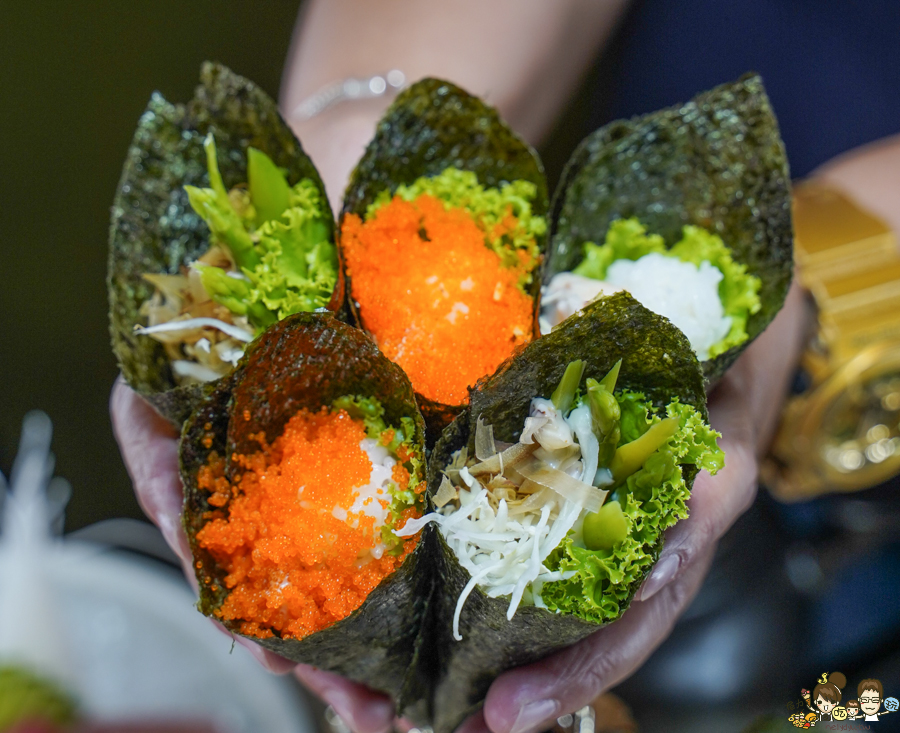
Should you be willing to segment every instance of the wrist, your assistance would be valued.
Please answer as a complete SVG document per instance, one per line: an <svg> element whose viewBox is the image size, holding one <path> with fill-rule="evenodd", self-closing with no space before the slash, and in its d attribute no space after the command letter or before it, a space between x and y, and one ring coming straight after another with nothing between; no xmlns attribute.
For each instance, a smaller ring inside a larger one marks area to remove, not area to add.
<svg viewBox="0 0 900 733"><path fill-rule="evenodd" d="M861 206L886 222L894 232L900 232L900 150L900 135L878 141L840 156L813 172L812 178L820 180L844 193Z"/></svg>
<svg viewBox="0 0 900 733"><path fill-rule="evenodd" d="M340 211L344 193L350 175L374 135L377 123L391 100L380 98L356 101L351 104L343 104L328 108L318 115L309 119L302 120L286 118L322 177L330 204L337 215Z"/></svg>

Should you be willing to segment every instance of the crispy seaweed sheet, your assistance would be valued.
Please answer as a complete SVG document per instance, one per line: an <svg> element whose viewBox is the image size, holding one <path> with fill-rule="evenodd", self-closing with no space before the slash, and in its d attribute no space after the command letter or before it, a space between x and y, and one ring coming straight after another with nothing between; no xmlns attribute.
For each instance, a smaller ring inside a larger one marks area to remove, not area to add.
<svg viewBox="0 0 900 733"><path fill-rule="evenodd" d="M180 449L181 472L185 490L184 523L196 563L200 592L199 609L211 617L226 599L225 572L197 542L196 534L206 524L206 513L216 509L207 503L209 493L197 487L197 474L212 451L229 456L226 474L236 470L229 460L233 453L258 450L258 444L248 436L263 431L270 441L279 436L288 420L300 409L318 410L344 395L374 396L383 404L387 424L399 424L401 416L413 417L416 425L416 441L424 461L424 426L408 379L398 367L383 356L362 332L325 313L300 313L284 319L255 340L235 371L206 389L204 399L184 425ZM293 661L309 663L350 678L394 696L399 707L416 716L414 703L425 704L430 681L423 623L433 588L429 548L422 540L416 550L371 593L359 609L332 626L300 640L249 637L266 648ZM232 633L239 634L237 622L224 622Z"/></svg>
<svg viewBox="0 0 900 733"><path fill-rule="evenodd" d="M517 442L533 397L551 395L570 361L581 358L586 364L585 377L602 378L620 357L623 361L616 386L642 392L660 410L675 398L693 406L707 419L705 387L700 365L685 336L667 320L647 310L625 292L600 299L547 335L529 344L521 353L505 362L494 375L482 381L471 394L471 403L444 432L429 461L429 492L437 492L443 468L450 462L452 453L467 445L472 455L477 418L491 425L497 440ZM441 670L433 694L435 732L451 732L464 718L480 706L493 679L504 670L534 661L586 637L601 626L576 618L533 607L520 607L510 622L506 617L508 599L491 599L476 586L463 608L460 623L461 642L453 640L451 623L458 598L471 575L460 565L438 531L425 540L439 546L439 584L431 614L433 639ZM681 466L689 487L698 471L694 466ZM662 546L662 538L649 552L656 559ZM630 590L629 603L641 582L637 581Z"/></svg>
<svg viewBox="0 0 900 733"><path fill-rule="evenodd" d="M449 167L474 172L483 186L497 187L515 180L528 180L537 186L537 195L532 205L535 215L545 216L548 209L547 186L542 165L535 151L509 128L493 108L451 83L439 79L427 78L414 84L400 94L379 123L375 136L352 174L345 196L341 218L349 212L364 217L368 206L386 189L393 193L398 186L411 184L419 178L437 175ZM461 409L460 405L444 405L418 395L419 403L426 420L430 438L438 438L440 432ZM351 279L343 272L350 309L357 323L361 323L352 295ZM535 301L535 335L537 335L537 302L540 289L540 278L537 272L529 289ZM542 253L546 249L546 238L537 243Z"/></svg>
<svg viewBox="0 0 900 733"><path fill-rule="evenodd" d="M107 282L110 308L110 326L113 348L125 379L169 419L180 426L203 389L177 387L162 345L151 338L134 334L133 326L144 321L138 312L155 288L141 277L149 273L175 273L205 252L209 245L209 228L190 206L184 185L209 186L203 140L210 130L215 134L220 170L227 188L247 181L247 148L252 146L266 153L276 164L286 170L291 186L305 177L314 181L327 202L320 175L279 113L275 102L257 86L221 65L207 62L202 66L200 80L193 99L186 105L168 103L159 93L154 93L140 121L128 153L112 208ZM343 300L343 292L336 292L331 301L334 307Z"/></svg>
<svg viewBox="0 0 900 733"><path fill-rule="evenodd" d="M552 203L551 244L544 278L574 269L583 258L583 244L588 241L601 243L612 220L637 216L650 232L663 235L669 247L678 241L683 225L698 225L719 235L731 250L734 258L762 281L760 312L750 316L747 326L749 340L702 364L707 381L715 383L750 342L768 325L783 304L792 276L792 234L789 173L783 143L760 77L749 73L737 81L700 94L688 103L628 120L615 121L595 131L582 142L568 162Z"/></svg>

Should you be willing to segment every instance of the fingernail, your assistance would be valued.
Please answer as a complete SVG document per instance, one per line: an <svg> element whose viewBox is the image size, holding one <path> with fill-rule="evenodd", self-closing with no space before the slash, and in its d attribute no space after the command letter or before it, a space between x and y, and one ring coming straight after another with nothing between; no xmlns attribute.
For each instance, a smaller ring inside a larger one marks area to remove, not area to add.
<svg viewBox="0 0 900 733"><path fill-rule="evenodd" d="M536 730L539 726L547 721L556 717L560 710L560 702L554 699L547 699L527 703L521 709L509 733L525 733Z"/></svg>
<svg viewBox="0 0 900 733"><path fill-rule="evenodd" d="M680 557L676 554L672 554L662 559L655 567L650 575L639 590L639 600L643 602L649 599L674 579L680 567Z"/></svg>
<svg viewBox="0 0 900 733"><path fill-rule="evenodd" d="M357 706L353 699L343 690L339 688L329 688L319 692L322 698L350 729L357 730L364 727L368 730L382 729L386 730L390 729L390 722L393 717L393 704L386 700L367 700L365 704L365 717L358 721L356 716ZM385 720L381 728L378 724L379 720Z"/></svg>

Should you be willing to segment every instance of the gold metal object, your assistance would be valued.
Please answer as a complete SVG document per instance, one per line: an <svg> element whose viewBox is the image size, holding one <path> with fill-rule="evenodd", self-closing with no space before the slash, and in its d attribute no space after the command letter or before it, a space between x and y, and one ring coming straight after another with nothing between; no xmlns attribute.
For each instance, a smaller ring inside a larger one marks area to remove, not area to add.
<svg viewBox="0 0 900 733"><path fill-rule="evenodd" d="M800 281L813 297L818 311L818 327L800 362L810 381L808 389L789 400L768 461L763 465L763 478L776 498L788 501L808 499L823 493L867 489L900 473L900 253L897 238L886 223L831 187L811 180L794 187L795 258Z"/></svg>
<svg viewBox="0 0 900 733"><path fill-rule="evenodd" d="M604 693L596 698L588 705L570 714L563 715L557 719L556 724L548 733L637 733L638 728L629 708L622 700L612 693Z"/></svg>

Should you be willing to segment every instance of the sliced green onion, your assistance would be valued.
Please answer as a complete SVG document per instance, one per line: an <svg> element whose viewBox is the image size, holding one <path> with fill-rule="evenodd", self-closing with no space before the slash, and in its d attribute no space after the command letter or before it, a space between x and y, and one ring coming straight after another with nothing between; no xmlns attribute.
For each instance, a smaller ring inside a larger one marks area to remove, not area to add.
<svg viewBox="0 0 900 733"><path fill-rule="evenodd" d="M556 408L564 415L570 410L584 371L585 363L581 360L575 360L569 363L561 380L558 386L551 396L551 401Z"/></svg>
<svg viewBox="0 0 900 733"><path fill-rule="evenodd" d="M619 483L640 469L649 457L671 438L678 430L679 422L677 418L666 418L650 427L642 436L631 442L619 447L609 467L615 481Z"/></svg>
<svg viewBox="0 0 900 733"><path fill-rule="evenodd" d="M618 501L607 501L597 512L593 512L586 515L583 524L583 540L588 550L611 550L613 546L627 537L628 531L628 522Z"/></svg>
<svg viewBox="0 0 900 733"><path fill-rule="evenodd" d="M251 200L256 211L256 221L257 227L270 220L277 220L289 207L291 190L284 174L266 154L259 150L249 146L248 151L248 182Z"/></svg>

